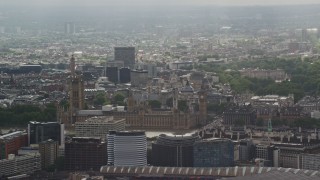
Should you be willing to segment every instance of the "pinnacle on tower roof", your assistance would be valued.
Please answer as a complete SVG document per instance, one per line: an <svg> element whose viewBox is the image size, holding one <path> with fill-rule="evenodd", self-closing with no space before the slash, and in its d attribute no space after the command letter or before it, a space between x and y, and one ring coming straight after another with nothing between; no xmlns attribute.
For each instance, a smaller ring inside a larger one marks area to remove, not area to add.
<svg viewBox="0 0 320 180"><path fill-rule="evenodd" d="M70 67L71 75L74 76L75 74L75 59L73 53L70 60Z"/></svg>

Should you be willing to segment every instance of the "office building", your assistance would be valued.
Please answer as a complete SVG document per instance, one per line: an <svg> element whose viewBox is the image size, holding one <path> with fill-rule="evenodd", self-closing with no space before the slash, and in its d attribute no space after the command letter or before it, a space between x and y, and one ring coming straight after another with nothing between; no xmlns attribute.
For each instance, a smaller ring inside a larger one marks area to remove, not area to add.
<svg viewBox="0 0 320 180"><path fill-rule="evenodd" d="M95 116L95 117L90 118L82 122L76 122L75 124L75 128L76 136L79 137L99 137L103 139L105 139L107 134L112 130L115 131L121 131L125 130L125 120L124 118L120 119L116 119L115 120L113 116L98 116L100 117Z"/></svg>
<svg viewBox="0 0 320 180"><path fill-rule="evenodd" d="M107 59L106 66L107 67L118 67L119 69L124 67L124 62L122 61L108 61Z"/></svg>
<svg viewBox="0 0 320 180"><path fill-rule="evenodd" d="M157 69L156 64L152 64L148 63L149 64L136 64L135 68L136 67L138 69L140 68L146 71L148 71L148 77L151 78L157 77Z"/></svg>
<svg viewBox="0 0 320 180"><path fill-rule="evenodd" d="M115 47L114 50L114 60L117 61L123 61L124 63L124 67L133 67L135 63L135 47Z"/></svg>
<svg viewBox="0 0 320 180"><path fill-rule="evenodd" d="M13 154L17 155L20 148L28 145L28 137L27 133L21 131L18 131L11 133L0 136L0 159L7 159L9 154Z"/></svg>
<svg viewBox="0 0 320 180"><path fill-rule="evenodd" d="M234 145L232 141L228 139L219 139L213 138L211 139L204 139L200 141L195 142L195 143L193 147L193 155L194 167L228 167L233 166L234 162Z"/></svg>
<svg viewBox="0 0 320 180"><path fill-rule="evenodd" d="M58 142L50 139L46 141L44 141L39 143L39 152L41 156L41 163L42 169L48 168L49 166L54 164L58 156Z"/></svg>
<svg viewBox="0 0 320 180"><path fill-rule="evenodd" d="M239 161L243 162L246 161L250 161L254 158L255 148L253 141L250 139L242 139L241 141L240 139L239 150Z"/></svg>
<svg viewBox="0 0 320 180"><path fill-rule="evenodd" d="M34 73L38 74L41 73L42 69L42 66L38 64L30 64L26 65L21 65L17 71L16 73L19 74L23 74Z"/></svg>
<svg viewBox="0 0 320 180"><path fill-rule="evenodd" d="M301 154L301 169L315 170L319 171L320 169L320 154Z"/></svg>
<svg viewBox="0 0 320 180"><path fill-rule="evenodd" d="M75 34L75 30L76 32L75 28L75 24L72 22L66 22L65 25L64 29L65 27L65 34Z"/></svg>
<svg viewBox="0 0 320 180"><path fill-rule="evenodd" d="M131 80L131 73L129 68L121 68L119 71L120 79L120 83L129 83Z"/></svg>
<svg viewBox="0 0 320 180"><path fill-rule="evenodd" d="M144 70L136 69L138 70L131 70L130 76L131 78L131 85L137 87L145 87L147 85L148 81L148 71Z"/></svg>
<svg viewBox="0 0 320 180"><path fill-rule="evenodd" d="M59 142L59 145L64 146L64 124L61 124L57 122L38 122L31 121L28 125L28 143L31 144L38 144L41 142L51 139L55 141Z"/></svg>
<svg viewBox="0 0 320 180"><path fill-rule="evenodd" d="M27 174L29 175L37 171L41 170L41 161L40 154L38 153L32 153L20 156L16 156L12 154L9 155L8 159L0 160L0 177L5 176L12 176L16 175Z"/></svg>
<svg viewBox="0 0 320 180"><path fill-rule="evenodd" d="M108 77L108 79L110 82L117 83L119 82L119 74L118 67L107 67L106 70L106 77Z"/></svg>
<svg viewBox="0 0 320 180"><path fill-rule="evenodd" d="M108 163L109 165L120 166L146 166L147 164L147 141L146 137L145 132L141 131L120 131L118 132L114 131L110 131L108 135L107 134L108 148Z"/></svg>
<svg viewBox="0 0 320 180"><path fill-rule="evenodd" d="M279 165L280 167L301 169L302 167L302 155L305 154L305 160L309 158L313 155L307 155L310 154L319 154L320 152L320 145L318 141L312 141L304 139L303 140L302 136L300 140L295 139L291 140L293 142L287 143L271 143L276 147L274 148L279 149Z"/></svg>
<svg viewBox="0 0 320 180"><path fill-rule="evenodd" d="M106 143L101 141L101 138L87 137L75 137L71 140L66 142L65 145L65 169L68 170L75 170L79 171L84 170L99 170L102 165L106 165L107 163L107 145Z"/></svg>
<svg viewBox="0 0 320 180"><path fill-rule="evenodd" d="M273 145L257 144L255 148L255 157L257 161L255 162L262 162L264 163L258 166L264 166L271 167L275 166L276 168L278 165L279 160L278 158L278 154L279 154L277 149ZM263 161L260 161L261 160Z"/></svg>
<svg viewBox="0 0 320 180"><path fill-rule="evenodd" d="M173 70L181 69L185 67L191 67L193 66L193 62L191 61L174 61L176 62L169 63L169 68Z"/></svg>
<svg viewBox="0 0 320 180"><path fill-rule="evenodd" d="M193 165L193 158L189 158L193 156L193 145L198 139L199 141L199 136L195 134L191 135L177 135L161 134L153 144L152 142L152 165L156 166L179 167L192 167Z"/></svg>

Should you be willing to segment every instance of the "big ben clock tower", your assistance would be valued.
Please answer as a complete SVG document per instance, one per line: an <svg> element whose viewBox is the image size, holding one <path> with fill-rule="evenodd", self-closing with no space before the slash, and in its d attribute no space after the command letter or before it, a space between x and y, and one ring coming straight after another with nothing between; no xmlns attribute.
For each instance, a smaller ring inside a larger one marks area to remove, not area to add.
<svg viewBox="0 0 320 180"><path fill-rule="evenodd" d="M205 91L203 90L202 90L198 92L199 100L199 123L202 125L206 125L207 121L207 96Z"/></svg>
<svg viewBox="0 0 320 180"><path fill-rule="evenodd" d="M75 115L78 110L80 110L84 109L84 84L81 73L76 73L75 68L75 59L73 55L72 56L70 60L70 67L71 75L69 81L69 101L70 109L69 107L70 113L70 119L68 123L68 124L72 125L71 124L75 123Z"/></svg>

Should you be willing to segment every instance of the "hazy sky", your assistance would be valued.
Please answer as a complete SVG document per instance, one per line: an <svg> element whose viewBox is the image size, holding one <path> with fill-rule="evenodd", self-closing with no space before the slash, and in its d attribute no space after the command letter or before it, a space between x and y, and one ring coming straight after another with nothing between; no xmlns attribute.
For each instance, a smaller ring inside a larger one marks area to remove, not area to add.
<svg viewBox="0 0 320 180"><path fill-rule="evenodd" d="M111 4L116 5L138 5L136 6L144 5L148 6L153 5L212 5L245 5L243 6L252 5L281 5L304 4L320 4L320 0L0 0L0 5L18 5L22 6L26 5L37 6L71 6L75 5L86 6L106 6Z"/></svg>

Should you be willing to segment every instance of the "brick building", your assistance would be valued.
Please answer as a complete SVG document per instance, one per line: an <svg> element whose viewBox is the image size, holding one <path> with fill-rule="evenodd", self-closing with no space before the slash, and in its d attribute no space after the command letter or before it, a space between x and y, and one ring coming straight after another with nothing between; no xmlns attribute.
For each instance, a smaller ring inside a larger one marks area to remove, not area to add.
<svg viewBox="0 0 320 180"><path fill-rule="evenodd" d="M28 137L27 133L21 131L18 131L11 133L1 136L0 137L0 159L4 159L8 158L8 155L11 154L18 154L18 151L21 147L28 146Z"/></svg>

